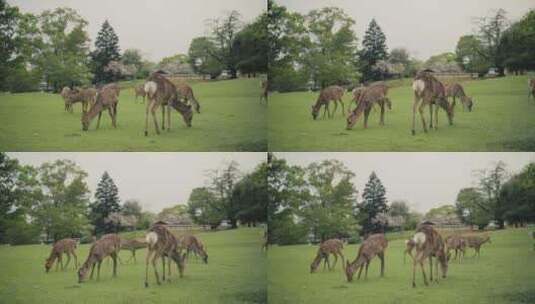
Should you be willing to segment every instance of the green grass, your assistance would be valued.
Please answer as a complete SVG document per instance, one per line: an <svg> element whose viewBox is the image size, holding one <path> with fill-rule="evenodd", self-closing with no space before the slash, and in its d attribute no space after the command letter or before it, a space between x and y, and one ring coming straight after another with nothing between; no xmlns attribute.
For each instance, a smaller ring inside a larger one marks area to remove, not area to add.
<svg viewBox="0 0 535 304"><path fill-rule="evenodd" d="M390 241L386 252L385 263L385 278L379 278L380 262L375 258L369 266L368 280L355 280L351 283L347 282L339 261L334 271L320 271L314 274L309 274L309 266L317 250L317 246L300 245L296 246L271 247L268 256L268 298L271 303L371 303L433 303L437 304L464 303L535 303L535 250L526 229L492 232L492 243L483 245L480 258L472 258L473 250L469 249L463 263L459 264L455 261L450 263L447 278L439 280L439 284L432 283L427 288L423 283L421 272L417 273L416 289L411 287L412 266L407 256L407 264L403 264L404 240ZM344 255L352 260L356 257L358 245L345 246Z"/></svg>
<svg viewBox="0 0 535 304"><path fill-rule="evenodd" d="M149 137L144 137L145 115L145 105L141 103L141 98L136 104L132 88L124 88L121 93L118 109L118 128L113 130L108 113L103 113L100 129L95 131L96 119L92 122L89 132L83 132L81 124L81 104L75 105L73 114L64 112L63 99L57 94L34 93L12 94L0 94L0 145L4 151L263 151L267 150L266 119L266 107L259 102L261 88L259 79L240 79L214 82L192 82L192 87L201 105L201 114L194 114L192 128L187 128L184 124L181 116L175 111L172 116L171 132L163 131L160 136L155 134L152 120L149 121ZM161 113L159 109L157 117L161 126Z"/></svg>
<svg viewBox="0 0 535 304"><path fill-rule="evenodd" d="M268 113L269 117L268 132L269 150L274 151L490 151L535 151L535 101L527 102L527 77L509 77L505 78L465 82L465 92L474 98L474 112L464 112L458 101L453 126L448 125L445 112L441 110L439 114L439 130L423 133L420 119L417 116L416 135L411 137L412 108L413 94L409 85L392 88L388 93L394 108L385 114L385 127L378 126L379 108L370 114L367 130L363 129L363 122L361 118L350 132L345 129L346 124L339 108L334 118L314 121L311 116L311 105L315 102L318 93L310 92L301 92L280 94L275 92L270 98ZM345 104L349 102L351 93L347 92L344 97ZM429 115L428 108L424 112Z"/></svg>
<svg viewBox="0 0 535 304"><path fill-rule="evenodd" d="M265 254L261 250L263 230L246 228L237 230L198 234L206 245L209 256L209 264L205 264L192 258L187 262L185 275L182 279L178 278L176 267L174 267L171 282L163 282L161 286L156 285L152 269L149 273L149 288L144 287L145 266L144 261L146 250L138 251L136 264L132 263L118 266L118 278L111 278L111 263L103 262L100 281L93 280L78 285L76 272L72 268L67 271L44 273L44 261L50 251L51 246L39 245L0 247L0 303L37 303L41 304L80 303L202 303L266 303L266 279ZM82 264L87 256L89 245L81 245L77 251ZM129 257L129 252L120 252L121 259L126 262ZM158 263L159 269L161 276L161 263Z"/></svg>

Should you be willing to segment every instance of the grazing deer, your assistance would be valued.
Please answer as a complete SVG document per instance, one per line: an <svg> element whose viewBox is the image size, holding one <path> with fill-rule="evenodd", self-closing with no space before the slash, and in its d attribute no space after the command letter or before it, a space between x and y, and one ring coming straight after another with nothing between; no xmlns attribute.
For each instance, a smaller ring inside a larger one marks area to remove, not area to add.
<svg viewBox="0 0 535 304"><path fill-rule="evenodd" d="M78 267L77 258L75 251L77 247L77 241L70 238L68 238L57 241L53 246L50 255L46 260L45 265L45 269L48 274L53 265L57 258L56 269L57 272L58 267L61 263L61 270L67 267L71 259L71 253L74 257L75 269ZM62 258L64 252L67 256L67 261L65 265L63 265Z"/></svg>
<svg viewBox="0 0 535 304"><path fill-rule="evenodd" d="M190 253L193 252L196 256L200 256L207 265L208 261L208 255L202 241L193 235L184 235L179 239L179 243L180 241L182 247L186 249L186 254L189 258Z"/></svg>
<svg viewBox="0 0 535 304"><path fill-rule="evenodd" d="M351 105L354 101L355 105L355 107L358 106L358 102L362 93L365 91L366 87L364 86L357 86L359 87L355 87L352 91L352 98L348 106L348 115L351 111L350 110Z"/></svg>
<svg viewBox="0 0 535 304"><path fill-rule="evenodd" d="M463 110L469 109L467 110L471 113L473 105L473 101L471 97L466 96L464 89L459 83L454 83L452 84L446 85L445 90L446 88L446 98L453 98L453 101L451 105L452 109L454 109L456 101L456 97L460 99L463 105Z"/></svg>
<svg viewBox="0 0 535 304"><path fill-rule="evenodd" d="M184 83L179 83L177 86L179 97L179 99L184 99L184 103L189 105L190 101L192 103L194 107L196 112L200 114L200 105L196 98L195 99L193 91L192 89L188 84Z"/></svg>
<svg viewBox="0 0 535 304"><path fill-rule="evenodd" d="M144 84L140 84L140 85L134 87L135 100L137 101L138 97L141 96L142 98L143 103L145 103L145 101L146 93L144 88Z"/></svg>
<svg viewBox="0 0 535 304"><path fill-rule="evenodd" d="M324 107L323 119L327 111L328 117L330 118L334 117L334 115L338 106L338 103L340 103L342 107L342 115L345 115L344 102L343 104L342 98L344 94L344 90L342 87L333 85L335 86L330 86L323 89L320 93L315 104L312 107L312 116L314 120L316 120L320 110L323 105ZM331 101L335 102L334 103L335 107L332 113L330 112L329 107Z"/></svg>
<svg viewBox="0 0 535 304"><path fill-rule="evenodd" d="M174 235L163 225L159 224L155 224L151 228L146 236L146 242L147 240L149 250L146 257L146 266L145 287L148 287L148 274L149 260L151 260L157 284L161 284L156 265L157 259L162 258L163 268L163 279L165 282L165 261L164 257L171 259L177 264L180 277L183 277L183 274L185 266L185 254L182 254L179 247L179 243Z"/></svg>
<svg viewBox="0 0 535 304"><path fill-rule="evenodd" d="M436 257L435 267L436 277L436 281L438 284L438 264L440 263L443 278L446 278L448 266L448 262L446 256L444 243L441 236L431 225L424 224L417 229L412 239L415 244L416 254L413 259L413 271L412 286L416 288L415 278L417 265L420 265L425 285L427 286L428 284L424 266L425 259L429 259L429 264L430 280L433 281L433 270L432 257Z"/></svg>
<svg viewBox="0 0 535 304"><path fill-rule="evenodd" d="M467 236L465 237L468 247L473 248L474 248L475 252L474 251L474 256L480 256L480 249L483 244L488 243L486 242L491 243L491 241L490 236L487 235L482 237L480 236Z"/></svg>
<svg viewBox="0 0 535 304"><path fill-rule="evenodd" d="M384 275L384 255L385 251L388 246L388 242L386 239L384 234L372 234L363 242L359 249L357 256L354 261L350 263L349 261L346 262L345 271L346 277L348 282L352 282L354 273L359 270L357 279L360 279L361 274L364 267L365 267L365 279L367 278L368 268L370 263L372 259L376 256L380 259L381 263L381 269L380 276L383 277Z"/></svg>
<svg viewBox="0 0 535 304"><path fill-rule="evenodd" d="M453 120L454 112L452 107L450 106L446 97L445 89L444 85L433 76L428 70L418 72L414 80L412 86L414 93L414 100L412 112L413 112L412 119L412 135L416 134L415 130L416 118L416 111L418 111L420 115L424 131L427 132L427 125L424 116L424 110L425 106L429 106L430 112L430 124L429 128L433 128L433 104L435 107L435 123L434 128L438 130L438 113L439 107L446 111L450 125L453 125Z"/></svg>
<svg viewBox="0 0 535 304"><path fill-rule="evenodd" d="M451 235L445 238L446 253L448 260L449 261L451 257L451 250L454 250L455 254L454 259L457 259L459 256L459 263L461 263L463 258L464 258L466 246L466 240L462 237L458 235Z"/></svg>
<svg viewBox="0 0 535 304"><path fill-rule="evenodd" d="M89 111L89 112L82 114L82 127L83 131L87 131L92 120L98 115L96 130L99 128L102 112L107 109L112 120L112 124L114 128L116 128L117 108L118 102L119 102L118 98L120 90L116 84L110 84L101 88L98 93L96 101Z"/></svg>
<svg viewBox="0 0 535 304"><path fill-rule="evenodd" d="M408 254L411 258L413 260L412 250L413 250L416 244L415 243L412 239L408 239L410 240L406 240L405 243L406 247L404 251L404 265L406 262L406 255Z"/></svg>
<svg viewBox="0 0 535 304"><path fill-rule="evenodd" d="M165 77L156 71L146 80L144 87L146 93L149 101L146 106L145 125L145 136L148 136L148 131L149 111L152 115L156 133L160 134L159 128L156 116L156 111L161 105L162 109L162 130L165 130L165 108L168 107L167 118L168 123L167 126L167 130L170 130L170 109L171 107L178 111L183 117L184 121L188 127L191 127L191 123L193 115L190 104L189 106L181 102L175 85Z"/></svg>
<svg viewBox="0 0 535 304"><path fill-rule="evenodd" d="M133 240L122 239L121 242L121 249L124 250L128 250L130 251L132 255L129 260L126 261L129 262L132 258L134 261L135 264L136 262L136 250L148 247L148 246L147 242L143 239L131 239Z"/></svg>
<svg viewBox="0 0 535 304"><path fill-rule="evenodd" d="M269 90L269 84L268 80L263 80L261 83L262 92L260 96L260 102L265 101L267 105L268 100Z"/></svg>
<svg viewBox="0 0 535 304"><path fill-rule="evenodd" d="M364 113L364 128L367 128L367 123L369 114L374 105L377 104L379 105L381 110L380 117L380 125L384 125L384 121L385 103L391 110L391 102L386 96L388 92L388 87L384 84L376 84L368 87L358 94L358 99L356 108L350 114L347 119L347 124L346 129L351 130L357 121L360 116Z"/></svg>
<svg viewBox="0 0 535 304"><path fill-rule="evenodd" d="M78 103L78 102L82 103L82 112L86 114L88 107L94 104L96 99L97 90L93 88L89 88L85 89L76 87L77 88L71 89L68 87L64 87L60 94L63 98L65 103L65 111L73 112L73 104Z"/></svg>
<svg viewBox="0 0 535 304"><path fill-rule="evenodd" d="M528 79L528 103L530 98L531 97L535 99L535 79Z"/></svg>
<svg viewBox="0 0 535 304"><path fill-rule="evenodd" d="M344 264L344 256L342 252L343 246L343 242L338 239L329 239L320 244L317 254L310 266L310 273L316 272L318 267L322 260L324 261L324 265L323 269L325 270L325 266L327 265L329 270L333 270L340 255L342 259L342 267ZM334 255L335 259L333 266L331 267L329 260L329 256L330 254Z"/></svg>
<svg viewBox="0 0 535 304"><path fill-rule="evenodd" d="M90 278L92 280L95 266L97 266L97 280L99 280L101 263L106 257L111 256L113 263L113 277L116 277L117 273L117 260L118 254L121 248L121 241L120 237L116 234L107 234L103 236L92 245L88 256L86 260L82 266L78 271L79 284L85 281L88 272L91 267L91 271Z"/></svg>

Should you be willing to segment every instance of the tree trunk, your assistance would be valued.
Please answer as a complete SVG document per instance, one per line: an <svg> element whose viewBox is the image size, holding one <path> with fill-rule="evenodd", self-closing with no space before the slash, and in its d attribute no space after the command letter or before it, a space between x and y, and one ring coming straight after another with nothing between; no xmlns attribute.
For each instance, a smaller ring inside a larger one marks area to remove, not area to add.
<svg viewBox="0 0 535 304"><path fill-rule="evenodd" d="M237 227L237 220L235 219L231 219L230 221L231 227L232 229L236 229Z"/></svg>

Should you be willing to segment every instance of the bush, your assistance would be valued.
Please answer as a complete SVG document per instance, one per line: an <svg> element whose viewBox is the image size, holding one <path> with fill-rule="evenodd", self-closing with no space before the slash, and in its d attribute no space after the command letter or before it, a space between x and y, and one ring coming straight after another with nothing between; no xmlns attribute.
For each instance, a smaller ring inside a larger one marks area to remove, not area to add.
<svg viewBox="0 0 535 304"><path fill-rule="evenodd" d="M272 232L272 242L281 245L302 244L307 243L307 237L308 231L304 225L296 224L293 221L290 217L285 217L274 220L270 224L271 227L273 227Z"/></svg>
<svg viewBox="0 0 535 304"><path fill-rule="evenodd" d="M16 68L11 71L6 80L6 86L7 90L13 93L26 92L35 91L39 90L40 77L39 73L30 71L29 73L26 69L22 67L19 68Z"/></svg>
<svg viewBox="0 0 535 304"><path fill-rule="evenodd" d="M14 221L11 221L7 226L5 238L7 242L12 245L34 244L39 242L40 231L40 227L27 223L23 220L18 220Z"/></svg>
<svg viewBox="0 0 535 304"><path fill-rule="evenodd" d="M271 82L270 85L271 90L280 92L303 91L307 89L308 75L302 71L296 71L290 67L273 67L270 73L270 78Z"/></svg>

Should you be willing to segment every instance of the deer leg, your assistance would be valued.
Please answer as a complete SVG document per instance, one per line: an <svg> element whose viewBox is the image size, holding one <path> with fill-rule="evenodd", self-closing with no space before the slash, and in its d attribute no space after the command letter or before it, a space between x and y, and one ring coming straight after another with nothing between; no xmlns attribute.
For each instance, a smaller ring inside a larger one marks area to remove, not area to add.
<svg viewBox="0 0 535 304"><path fill-rule="evenodd" d="M430 124L429 128L432 129L433 129L433 104L431 103L429 104L430 120Z"/></svg>
<svg viewBox="0 0 535 304"><path fill-rule="evenodd" d="M165 281L166 279L165 264L165 256L162 256L161 260L162 260L163 271L162 272L162 280Z"/></svg>
<svg viewBox="0 0 535 304"><path fill-rule="evenodd" d="M367 108L364 113L364 128L367 129L368 127L368 119L371 109L372 108Z"/></svg>
<svg viewBox="0 0 535 304"><path fill-rule="evenodd" d="M366 263L365 270L365 279L367 279L368 269L370 262L371 261L367 261Z"/></svg>
<svg viewBox="0 0 535 304"><path fill-rule="evenodd" d="M152 263L157 284L160 285L161 285L160 279L159 276L157 269L156 263L158 258L160 258L160 254L157 252L156 252L152 259ZM163 255L162 258L163 260Z"/></svg>
<svg viewBox="0 0 535 304"><path fill-rule="evenodd" d="M92 281L93 277L94 271L96 264L97 263L93 263L91 270L90 278Z"/></svg>
<svg viewBox="0 0 535 304"><path fill-rule="evenodd" d="M74 267L75 271L78 267L77 258L77 256L76 254L73 249L72 254L74 257L75 269Z"/></svg>
<svg viewBox="0 0 535 304"><path fill-rule="evenodd" d="M435 105L435 130L438 130L438 116L439 106L437 105Z"/></svg>
<svg viewBox="0 0 535 304"><path fill-rule="evenodd" d="M63 262L62 259L62 254L60 254L58 258L58 264L60 264L60 269L63 270L64 268Z"/></svg>
<svg viewBox="0 0 535 304"><path fill-rule="evenodd" d="M113 263L113 277L116 277L117 275L117 263L118 255L119 254L115 253L112 255Z"/></svg>
<svg viewBox="0 0 535 304"><path fill-rule="evenodd" d="M412 287L414 288L416 287L415 280L416 273L417 263L416 259L413 259L413 272Z"/></svg>
<svg viewBox="0 0 535 304"><path fill-rule="evenodd" d="M364 268L364 264L360 264L362 265L359 265L359 270L357 278L357 280L360 280L361 275L362 271Z"/></svg>
<svg viewBox="0 0 535 304"><path fill-rule="evenodd" d="M429 285L427 279L425 272L424 266L424 262L423 258L420 262L420 266L421 268L424 281L424 283L427 287Z"/></svg>
<svg viewBox="0 0 535 304"><path fill-rule="evenodd" d="M384 119L385 107L384 100L380 105L380 125L383 126L384 126Z"/></svg>
<svg viewBox="0 0 535 304"><path fill-rule="evenodd" d="M438 269L439 259L437 256L435 259L435 282L438 283L439 279L439 271Z"/></svg>
<svg viewBox="0 0 535 304"><path fill-rule="evenodd" d="M334 100L334 109L332 113L332 116L329 118L334 118L334 116L336 112L338 105L338 101L336 100Z"/></svg>
<svg viewBox="0 0 535 304"><path fill-rule="evenodd" d="M146 266L145 277L145 287L148 287L148 275L149 261L153 252L150 248L149 248L148 252L146 256L146 261L145 261Z"/></svg>
<svg viewBox="0 0 535 304"><path fill-rule="evenodd" d="M98 117L96 129L98 130L99 128L101 118L102 114L102 110L100 113L99 111Z"/></svg>
<svg viewBox="0 0 535 304"><path fill-rule="evenodd" d="M162 105L162 131L165 130L165 112L166 106L164 105Z"/></svg>
<svg viewBox="0 0 535 304"><path fill-rule="evenodd" d="M433 281L433 271L432 256L429 256L429 268L430 276L430 280Z"/></svg>
<svg viewBox="0 0 535 304"><path fill-rule="evenodd" d="M415 92L414 97L412 113L412 129L411 131L412 135L415 135L416 114L416 112L418 107L419 99L419 98L417 94Z"/></svg>
<svg viewBox="0 0 535 304"><path fill-rule="evenodd" d="M115 128L116 127L115 124L113 110L112 108L109 108L108 111L110 117L112 121L112 126Z"/></svg>
<svg viewBox="0 0 535 304"><path fill-rule="evenodd" d="M384 252L382 252L378 254L378 256L381 262L381 272L380 276L383 277L384 277Z"/></svg>
<svg viewBox="0 0 535 304"><path fill-rule="evenodd" d="M170 257L167 259L168 263L168 279L170 282L171 272L171 259Z"/></svg>
<svg viewBox="0 0 535 304"><path fill-rule="evenodd" d="M150 98L149 97L149 102L147 102L146 107L145 124L145 128L144 132L145 136L148 136L148 127L149 113L152 102Z"/></svg>
<svg viewBox="0 0 535 304"><path fill-rule="evenodd" d="M167 116L167 130L170 131L171 127L171 111L172 109L170 105L168 105Z"/></svg>
<svg viewBox="0 0 535 304"><path fill-rule="evenodd" d="M67 268L70 262L71 258L71 256L69 252L66 252L67 258L67 260L64 266L64 268Z"/></svg>
<svg viewBox="0 0 535 304"><path fill-rule="evenodd" d="M341 256L342 260L342 267L344 267L345 263L345 258L342 252L340 250L339 255Z"/></svg>
<svg viewBox="0 0 535 304"><path fill-rule="evenodd" d="M135 252L136 254L136 250L133 250L132 253L132 257L134 261L135 264L137 264L136 257Z"/></svg>
<svg viewBox="0 0 535 304"><path fill-rule="evenodd" d="M345 115L345 106L343 101L342 100L341 98L339 101L341 105L342 109L342 117L346 116Z"/></svg>
<svg viewBox="0 0 535 304"><path fill-rule="evenodd" d="M334 252L333 255L334 255L334 259L335 259L331 269L329 270L333 270L335 268L338 258L338 256L336 252Z"/></svg>
<svg viewBox="0 0 535 304"><path fill-rule="evenodd" d="M156 132L159 136L160 133L158 124L156 114L157 106L158 106L153 100L153 104L152 102L150 109L153 118L153 122L155 127Z"/></svg>
<svg viewBox="0 0 535 304"><path fill-rule="evenodd" d="M423 109L426 104L425 103L421 103L419 107L418 106L418 111L421 118L422 123L424 130L425 133L427 133L427 127L424 116Z"/></svg>
<svg viewBox="0 0 535 304"><path fill-rule="evenodd" d="M101 280L100 279L100 272L102 261L99 261L97 267L97 281Z"/></svg>

